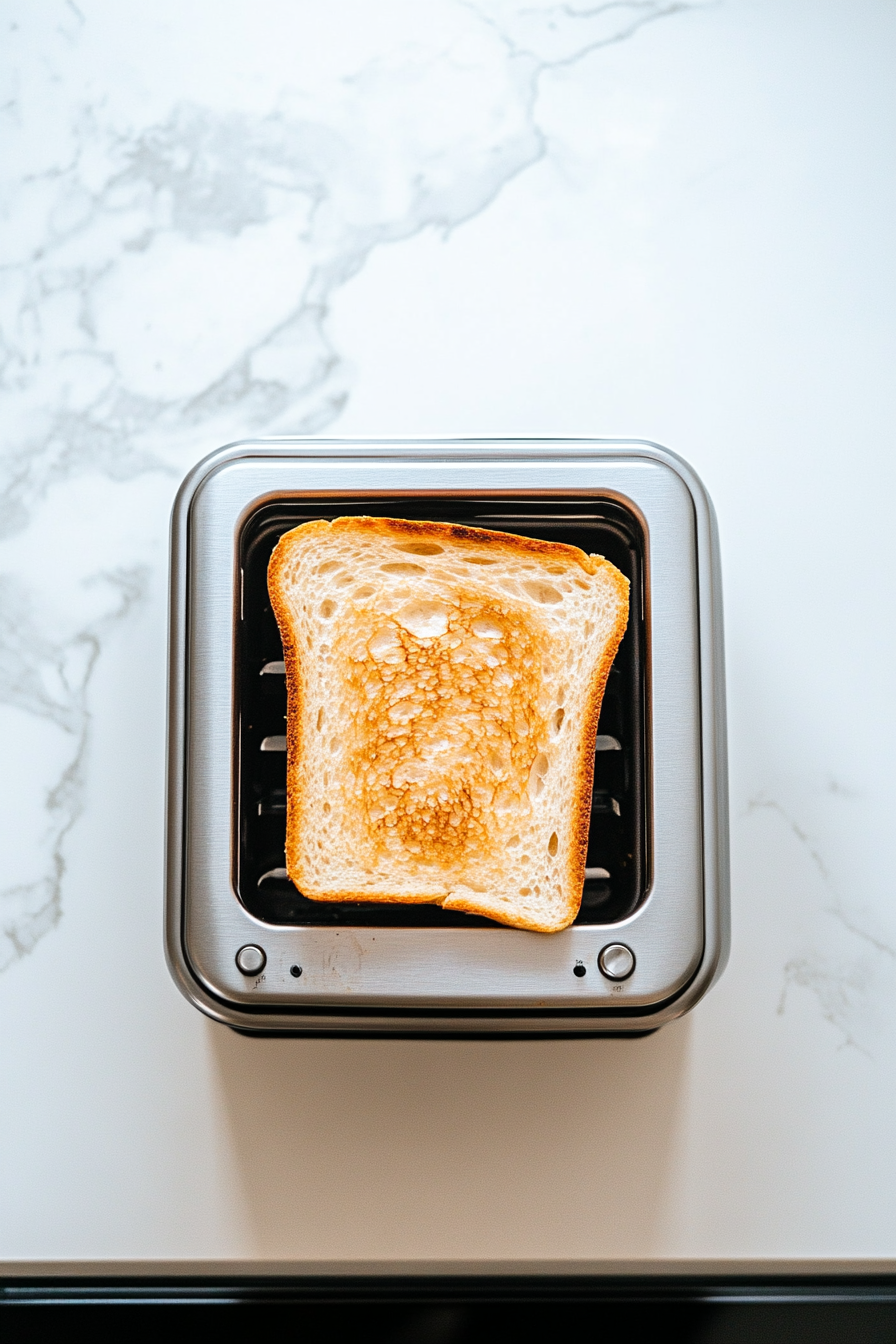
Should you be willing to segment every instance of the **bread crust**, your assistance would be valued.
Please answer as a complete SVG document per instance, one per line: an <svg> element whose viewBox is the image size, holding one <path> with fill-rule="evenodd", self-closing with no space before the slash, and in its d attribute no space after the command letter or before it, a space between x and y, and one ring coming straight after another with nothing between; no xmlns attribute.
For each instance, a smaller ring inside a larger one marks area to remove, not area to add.
<svg viewBox="0 0 896 1344"><path fill-rule="evenodd" d="M497 922L535 932L556 932L571 925L580 907L589 830L595 746L600 711L608 676L628 622L628 580L607 560L567 544L450 523L349 515L330 522L316 519L283 534L272 554L268 571L268 591L282 637L287 689L287 806L286 867L294 884L310 899L333 902L433 903L487 917ZM591 676L586 697L586 720L578 738L578 753L571 793L571 842L565 854L566 909L549 922L530 917L522 910L502 913L460 893L423 892L394 894L364 890L314 891L314 884L302 880L300 837L310 781L303 776L306 686L303 659L287 594L287 573L294 544L318 537L322 540L347 532L372 538L443 543L531 557L593 576L601 571L613 590L618 604L615 622Z"/></svg>

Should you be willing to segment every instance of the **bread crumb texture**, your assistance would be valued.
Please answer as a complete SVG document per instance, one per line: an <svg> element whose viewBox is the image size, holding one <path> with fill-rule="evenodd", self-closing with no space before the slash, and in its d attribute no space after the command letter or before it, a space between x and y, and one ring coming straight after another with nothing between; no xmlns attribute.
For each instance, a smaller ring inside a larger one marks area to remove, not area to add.
<svg viewBox="0 0 896 1344"><path fill-rule="evenodd" d="M594 742L605 681L628 620L628 581L611 563L571 546L441 523L355 517L306 523L281 537L269 565L269 590L283 639L288 688L287 871L309 899L438 903L532 931L553 932L570 925L580 905L590 811Z"/></svg>

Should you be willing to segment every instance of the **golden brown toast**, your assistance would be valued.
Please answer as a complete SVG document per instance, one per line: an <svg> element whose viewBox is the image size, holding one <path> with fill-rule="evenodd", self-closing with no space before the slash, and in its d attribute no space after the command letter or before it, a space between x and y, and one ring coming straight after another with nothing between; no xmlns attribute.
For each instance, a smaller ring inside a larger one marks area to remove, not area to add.
<svg viewBox="0 0 896 1344"><path fill-rule="evenodd" d="M596 731L605 682L628 619L628 581L610 562L568 545L450 524L364 517L305 523L282 536L269 562L268 587L283 640L288 692L287 870L301 893L314 900L436 903L525 929L551 933L569 926L579 910L584 876Z"/></svg>

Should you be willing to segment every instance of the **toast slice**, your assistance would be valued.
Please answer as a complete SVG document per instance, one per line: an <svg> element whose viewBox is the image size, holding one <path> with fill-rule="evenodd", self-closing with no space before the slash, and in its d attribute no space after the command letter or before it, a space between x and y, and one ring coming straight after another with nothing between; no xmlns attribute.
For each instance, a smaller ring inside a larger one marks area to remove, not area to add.
<svg viewBox="0 0 896 1344"><path fill-rule="evenodd" d="M569 545L444 523L365 517L304 523L280 538L267 571L269 591L282 636L287 679L287 872L300 891L313 900L435 903L523 929L552 933L568 926L578 913L583 885L597 724L605 683L628 619L628 581L610 562Z"/></svg>

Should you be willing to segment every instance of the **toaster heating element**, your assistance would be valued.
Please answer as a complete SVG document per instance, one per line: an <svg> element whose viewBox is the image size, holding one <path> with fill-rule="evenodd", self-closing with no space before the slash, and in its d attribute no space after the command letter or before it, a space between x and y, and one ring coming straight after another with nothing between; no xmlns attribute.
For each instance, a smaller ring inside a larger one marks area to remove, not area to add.
<svg viewBox="0 0 896 1344"><path fill-rule="evenodd" d="M327 1034L592 1034L645 1032L691 1007L721 969L727 949L727 829L720 598L712 508L698 480L678 458L651 445L586 441L371 442L274 440L235 445L213 455L193 471L180 491L173 518L169 753L168 954L172 972L189 999L210 1015L243 1031ZM437 905L311 901L299 892L286 874L286 690L282 646L267 592L267 562L281 534L304 522L351 514L452 522L574 545L610 559L630 580L630 618L607 684L598 729L582 907L572 928L552 935L523 932Z"/></svg>

